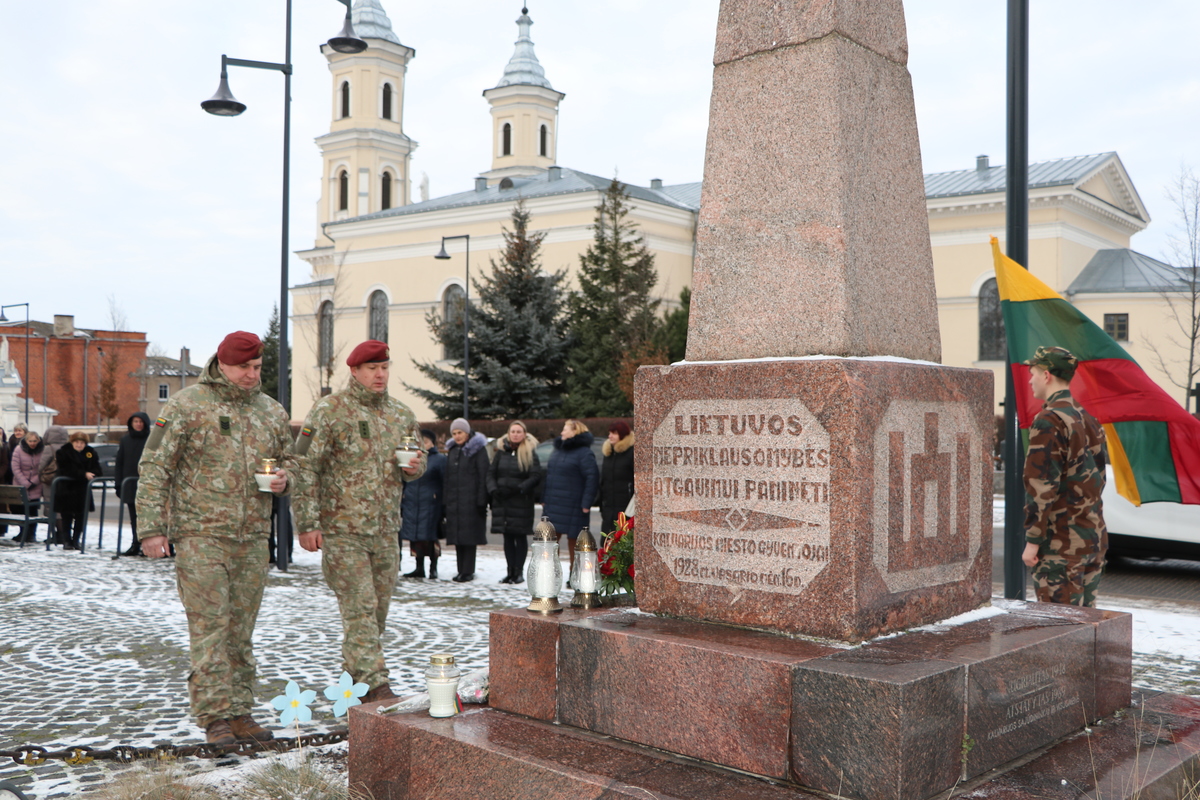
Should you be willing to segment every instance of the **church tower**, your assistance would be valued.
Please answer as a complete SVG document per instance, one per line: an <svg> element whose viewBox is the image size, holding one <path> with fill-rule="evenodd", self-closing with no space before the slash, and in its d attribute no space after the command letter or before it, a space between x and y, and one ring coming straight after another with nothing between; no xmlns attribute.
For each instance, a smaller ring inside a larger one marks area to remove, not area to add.
<svg viewBox="0 0 1200 800"><path fill-rule="evenodd" d="M402 122L404 83L408 62L416 51L400 43L379 0L355 0L351 18L357 36L365 40L369 47L359 54L342 54L322 45L332 77L332 119L330 132L317 138L324 167L318 224L376 212L411 203L410 157L417 144L403 133Z"/></svg>
<svg viewBox="0 0 1200 800"><path fill-rule="evenodd" d="M514 52L499 83L482 93L490 104L493 121L493 154L492 169L481 174L493 185L506 177L534 176L546 172L556 161L558 105L565 94L552 88L535 54L529 28L533 23L527 8L523 8L517 22L519 33Z"/></svg>

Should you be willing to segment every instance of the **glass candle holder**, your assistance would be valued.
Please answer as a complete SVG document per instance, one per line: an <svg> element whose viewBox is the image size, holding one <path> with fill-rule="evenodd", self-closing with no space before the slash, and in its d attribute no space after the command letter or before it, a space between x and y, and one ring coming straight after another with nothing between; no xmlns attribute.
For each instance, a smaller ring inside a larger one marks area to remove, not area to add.
<svg viewBox="0 0 1200 800"><path fill-rule="evenodd" d="M558 595L562 585L562 570L559 554L558 535L548 517L543 516L535 527L531 547L531 555L527 571L527 584L532 600L527 609L532 612L546 614L560 612L562 608L558 600Z"/></svg>
<svg viewBox="0 0 1200 800"><path fill-rule="evenodd" d="M455 664L455 656L448 654L435 654L430 656L430 662L425 672L426 685L430 700L430 717L447 717L455 715L458 711L457 696L457 688L461 672Z"/></svg>
<svg viewBox="0 0 1200 800"><path fill-rule="evenodd" d="M571 575L571 585L575 591L571 604L572 608L593 608L601 605L597 591L599 586L598 554L595 539L586 527L579 534L576 540L574 564Z"/></svg>
<svg viewBox="0 0 1200 800"><path fill-rule="evenodd" d="M261 458L259 467L255 470L255 481L260 492L271 492L270 484L274 478L274 474L277 470L277 460L273 458Z"/></svg>
<svg viewBox="0 0 1200 800"><path fill-rule="evenodd" d="M403 468L415 466L415 463L421 452L421 448L414 436L407 435L402 438L401 444L395 448L395 455L399 466Z"/></svg>

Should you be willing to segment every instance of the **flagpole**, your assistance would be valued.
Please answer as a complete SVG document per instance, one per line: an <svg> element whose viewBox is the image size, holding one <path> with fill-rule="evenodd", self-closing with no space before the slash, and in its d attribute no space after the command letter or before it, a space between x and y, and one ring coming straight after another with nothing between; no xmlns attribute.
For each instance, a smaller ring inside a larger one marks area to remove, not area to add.
<svg viewBox="0 0 1200 800"><path fill-rule="evenodd" d="M1008 47L1006 207L1006 255L1022 267L1028 265L1028 0L1008 0ZM1018 423L1014 382L1010 361L1006 357L1005 432L1004 463L1005 467L1004 564L1005 598L1024 599L1026 595L1026 574L1022 556L1025 544L1024 523L1023 451Z"/></svg>

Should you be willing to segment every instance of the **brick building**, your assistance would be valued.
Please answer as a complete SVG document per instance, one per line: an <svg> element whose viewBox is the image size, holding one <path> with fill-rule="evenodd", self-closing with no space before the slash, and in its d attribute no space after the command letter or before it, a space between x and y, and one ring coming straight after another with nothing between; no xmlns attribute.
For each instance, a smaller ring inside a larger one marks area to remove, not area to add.
<svg viewBox="0 0 1200 800"><path fill-rule="evenodd" d="M53 324L31 320L28 330L23 321L0 324L0 336L7 337L11 359L19 371L33 401L58 410L54 423L74 428L119 425L123 430L126 417L141 409L143 387L141 374L146 356L147 339L144 332L75 329L73 315L55 315ZM113 375L118 413L110 420L102 418L97 399L106 373ZM27 340L29 348L29 374L25 375L25 349Z"/></svg>

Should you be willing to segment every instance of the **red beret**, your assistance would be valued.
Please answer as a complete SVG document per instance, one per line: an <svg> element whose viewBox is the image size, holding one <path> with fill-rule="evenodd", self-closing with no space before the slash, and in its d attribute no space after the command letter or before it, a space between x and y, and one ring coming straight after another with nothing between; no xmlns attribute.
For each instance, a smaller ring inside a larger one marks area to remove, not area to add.
<svg viewBox="0 0 1200 800"><path fill-rule="evenodd" d="M260 357L263 350L263 343L256 334L243 331L235 331L224 338L217 351L218 360L222 363L229 365L239 365Z"/></svg>
<svg viewBox="0 0 1200 800"><path fill-rule="evenodd" d="M367 340L355 347L346 360L347 366L354 367L369 362L384 362L390 360L389 346L385 343L377 340Z"/></svg>

